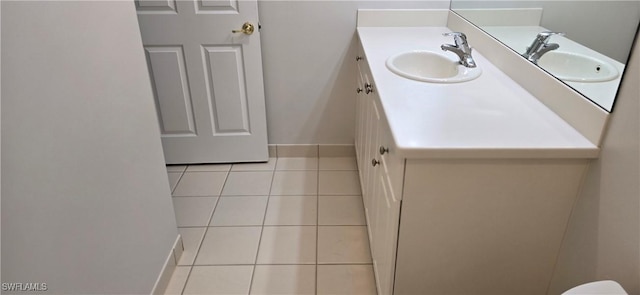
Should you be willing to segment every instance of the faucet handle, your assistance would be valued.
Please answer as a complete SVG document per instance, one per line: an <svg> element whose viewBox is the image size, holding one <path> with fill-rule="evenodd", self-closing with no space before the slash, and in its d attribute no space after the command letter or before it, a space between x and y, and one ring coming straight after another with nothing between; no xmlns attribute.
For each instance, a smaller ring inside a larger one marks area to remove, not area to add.
<svg viewBox="0 0 640 295"><path fill-rule="evenodd" d="M538 33L537 37L540 41L544 42L548 40L551 36L556 35L564 36L567 34L563 32L544 31L539 33Z"/></svg>
<svg viewBox="0 0 640 295"><path fill-rule="evenodd" d="M547 31L542 31L544 32L540 32L538 35L548 36L553 35L559 35L563 36L567 33L563 32L559 32Z"/></svg>
<svg viewBox="0 0 640 295"><path fill-rule="evenodd" d="M465 34L461 32L447 32L442 34L444 35L442 36L453 36L455 41L455 45L458 46L464 45L467 44L467 38Z"/></svg>
<svg viewBox="0 0 640 295"><path fill-rule="evenodd" d="M442 34L444 35L442 36L462 36L466 37L464 33L460 32L446 32Z"/></svg>

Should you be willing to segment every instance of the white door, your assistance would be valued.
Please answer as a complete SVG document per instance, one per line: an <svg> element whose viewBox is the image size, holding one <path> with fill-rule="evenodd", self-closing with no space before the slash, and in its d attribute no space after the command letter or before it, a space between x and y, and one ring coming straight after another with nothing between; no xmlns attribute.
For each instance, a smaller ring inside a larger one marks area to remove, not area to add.
<svg viewBox="0 0 640 295"><path fill-rule="evenodd" d="M258 10L256 0L137 0L136 4L143 42L156 102L166 162L171 164L266 161L268 157L266 119L262 70L260 35L258 27ZM253 32L231 32L241 29L245 22L255 25Z"/></svg>

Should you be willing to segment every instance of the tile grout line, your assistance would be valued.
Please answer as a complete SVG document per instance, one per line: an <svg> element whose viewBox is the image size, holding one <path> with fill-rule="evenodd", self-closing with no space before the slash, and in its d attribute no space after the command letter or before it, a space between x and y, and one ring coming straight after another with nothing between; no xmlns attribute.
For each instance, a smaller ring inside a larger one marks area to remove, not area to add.
<svg viewBox="0 0 640 295"><path fill-rule="evenodd" d="M184 292L188 283L197 259L209 229L208 225L210 224L212 219L220 200L220 196L226 184L230 174L231 166L229 169L226 173L227 173L219 194L214 205L214 207L209 217L207 222L207 226L200 242L196 250L196 254L191 264L187 277L183 286L180 294L184 294Z"/></svg>
<svg viewBox="0 0 640 295"><path fill-rule="evenodd" d="M181 267L190 267L187 277L183 286L181 294L185 292L187 286L195 266L247 266L252 265L253 269L250 279L249 292L251 292L257 266L262 265L298 265L302 266L307 265L315 265L315 275L314 279L315 285L315 294L319 293L318 268L321 265L372 265L372 263L319 263L319 232L320 226L319 222L320 200L320 176L321 172L348 171L359 171L356 169L321 168L319 154L316 158L318 163L314 169L304 169L286 168L278 170L277 165L280 159L274 156L275 163L272 169L265 170L263 169L236 171L233 172L271 172L272 176L263 217L262 224L250 225L212 225L211 223L216 212L220 210L220 202L223 197L251 197L255 195L221 195L233 169L234 164L230 165L228 171L191 171L188 173L211 172L227 172L219 195L195 196L196 197L217 197L216 202L205 226L185 226L180 228L199 228L206 227L203 235L196 249L196 255L190 265L177 265ZM284 225L280 224L266 225L266 219L270 201L273 194L273 187L275 179L275 173L279 171L286 172L316 172L316 180L317 184L316 191L312 194L305 195L301 194L295 194L304 197L316 196L316 221L315 225L310 225L294 224ZM256 227L261 226L261 231L258 243L256 255L253 264L205 264L199 265L195 264L204 244L204 239L209 232L209 227ZM316 226L315 263L284 263L280 264L276 263L258 264L257 261L265 227L293 227L297 227ZM172 194L187 173L189 166L188 164L181 173L176 183L176 187L172 190ZM332 225L328 224L325 226L363 226L358 224L340 224ZM338 194L340 195L326 195L329 196L363 196L361 195ZM180 197L189 197L187 196L177 196Z"/></svg>
<svg viewBox="0 0 640 295"><path fill-rule="evenodd" d="M180 295L184 294L184 290L187 286L187 282L189 282L189 277L191 276L191 272L193 269L193 262L194 264L196 259L194 256L193 261L189 266L189 270L187 273L187 278L185 279L181 289L180 290ZM173 192L177 189L180 182L184 176L187 172L187 168L189 168L189 165L185 165L181 175L180 174L180 178L176 184L176 186L171 192L171 197L173 200ZM204 236L207 232L206 228L203 235L202 236L202 241L200 241L201 245L204 238ZM199 250L200 252L200 246L198 246L198 250L196 250L196 257ZM180 261L176 261L176 266L179 262ZM184 250L184 241L183 243L183 252ZM217 200L216 202L216 206L218 204ZM180 229L178 226L178 231L180 231Z"/></svg>
<svg viewBox="0 0 640 295"><path fill-rule="evenodd" d="M319 246L319 228L320 200L320 193L319 195L320 187L320 165L319 150L318 146L318 160L316 174L317 178L316 189L316 248L315 255L316 253L315 274L315 291L314 289L316 295L318 294L318 268Z"/></svg>
<svg viewBox="0 0 640 295"><path fill-rule="evenodd" d="M305 266L316 265L313 263L284 263L267 263L263 264L208 264L186 265L180 265L176 267L209 266L252 266L256 265L261 266ZM329 263L324 263L318 264L323 266L326 265L372 265L372 263L356 262L333 262Z"/></svg>
<svg viewBox="0 0 640 295"><path fill-rule="evenodd" d="M171 193L172 201L174 196L174 192L177 188L180 183L180 182L184 176L189 165L185 165L184 169L183 170L175 187L172 189ZM183 294L191 272L193 267L193 265L189 265L189 270L187 274L187 277L180 291L180 294ZM178 266L179 262L180 261L176 261L176 266ZM184 250L184 241L183 243L183 252ZM204 235L203 234L202 239L204 239ZM179 232L179 228L178 226L178 230ZM206 234L206 230L205 228L205 232ZM195 263L195 259L194 257L194 261ZM175 211L174 214L175 216Z"/></svg>
<svg viewBox="0 0 640 295"><path fill-rule="evenodd" d="M172 196L172 198L203 198L220 197L220 195L201 195L197 196L195 195L191 195L189 196Z"/></svg>
<svg viewBox="0 0 640 295"><path fill-rule="evenodd" d="M231 171L229 170L226 171L222 170L205 170L187 171L185 169L184 173L210 173L215 172L224 173L228 173Z"/></svg>
<svg viewBox="0 0 640 295"><path fill-rule="evenodd" d="M180 172L181 174L175 186L171 191L171 197L173 198L190 197L219 197L220 195L213 195L191 196L176 196L174 195L175 191L178 187L181 181L187 173L207 173L216 172L227 173L227 175L225 178L225 183L231 169L231 164L229 164L230 168L226 171L217 170L205 171L187 171L190 165L187 164L182 172ZM166 173L177 173L175 172L169 172L169 171ZM228 164L224 164L222 165L226 165Z"/></svg>
<svg viewBox="0 0 640 295"><path fill-rule="evenodd" d="M265 207L261 228L260 236L259 239L255 256L251 277L249 281L249 285L248 294L251 294L254 279L257 266L258 266L257 261L259 256L261 243L262 243L262 238L264 230L264 224L266 220L266 215L268 211L271 195L271 191L273 186L278 159L276 156L275 160L276 162L273 167L272 173L272 177L269 189L269 192L267 196L267 203Z"/></svg>
<svg viewBox="0 0 640 295"><path fill-rule="evenodd" d="M265 225L255 224L253 225L226 225L204 226L181 226L177 228L216 228L237 227L263 227L261 226L268 227L308 227L317 226L312 224L300 225L289 224L277 225ZM362 225L352 224L354 225L321 225L324 226L364 226ZM303 196L306 197L313 197L311 196ZM279 196L274 196L277 197L281 197Z"/></svg>
<svg viewBox="0 0 640 295"><path fill-rule="evenodd" d="M172 198L174 192L178 186L184 175L186 171L187 167L185 167L185 168L181 173L180 171L180 175L177 181L176 182L175 186L172 188L170 193ZM168 173L170 173L169 171Z"/></svg>

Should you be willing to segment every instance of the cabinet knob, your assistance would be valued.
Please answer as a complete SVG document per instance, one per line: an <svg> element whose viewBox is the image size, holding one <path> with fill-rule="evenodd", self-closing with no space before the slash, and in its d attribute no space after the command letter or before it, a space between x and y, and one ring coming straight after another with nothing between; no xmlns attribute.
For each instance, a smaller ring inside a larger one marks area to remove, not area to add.
<svg viewBox="0 0 640 295"><path fill-rule="evenodd" d="M372 84L368 83L367 83L363 86L365 86L366 94L368 94L372 92L373 92Z"/></svg>
<svg viewBox="0 0 640 295"><path fill-rule="evenodd" d="M373 165L374 167L378 165L379 163L380 165L380 162L374 158L371 163L372 163L372 167Z"/></svg>
<svg viewBox="0 0 640 295"><path fill-rule="evenodd" d="M356 91L357 93L361 93L363 90L363 89L358 87Z"/></svg>
<svg viewBox="0 0 640 295"><path fill-rule="evenodd" d="M389 148L383 147L385 146L381 146L380 145L379 150L380 155L384 155L384 154L389 152Z"/></svg>
<svg viewBox="0 0 640 295"><path fill-rule="evenodd" d="M359 61L363 59L363 57L361 56L357 56L356 59L356 61Z"/></svg>

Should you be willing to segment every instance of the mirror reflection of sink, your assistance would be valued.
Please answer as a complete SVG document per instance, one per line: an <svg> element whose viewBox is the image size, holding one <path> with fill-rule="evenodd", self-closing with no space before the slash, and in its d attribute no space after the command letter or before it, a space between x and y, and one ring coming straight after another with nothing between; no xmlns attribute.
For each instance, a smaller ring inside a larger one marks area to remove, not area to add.
<svg viewBox="0 0 640 295"><path fill-rule="evenodd" d="M558 78L562 80L576 82L603 82L612 80L618 77L619 73L617 69L612 65L608 63L592 57L575 53L552 51L543 55L538 62L538 65Z"/></svg>
<svg viewBox="0 0 640 295"><path fill-rule="evenodd" d="M453 60L441 54L429 51L423 51L417 50L413 51L405 52L394 55L387 59L386 64L387 68L392 72L400 76L418 81L438 83L453 83L469 81L479 77L482 71L479 67L473 68L468 68Z"/></svg>

